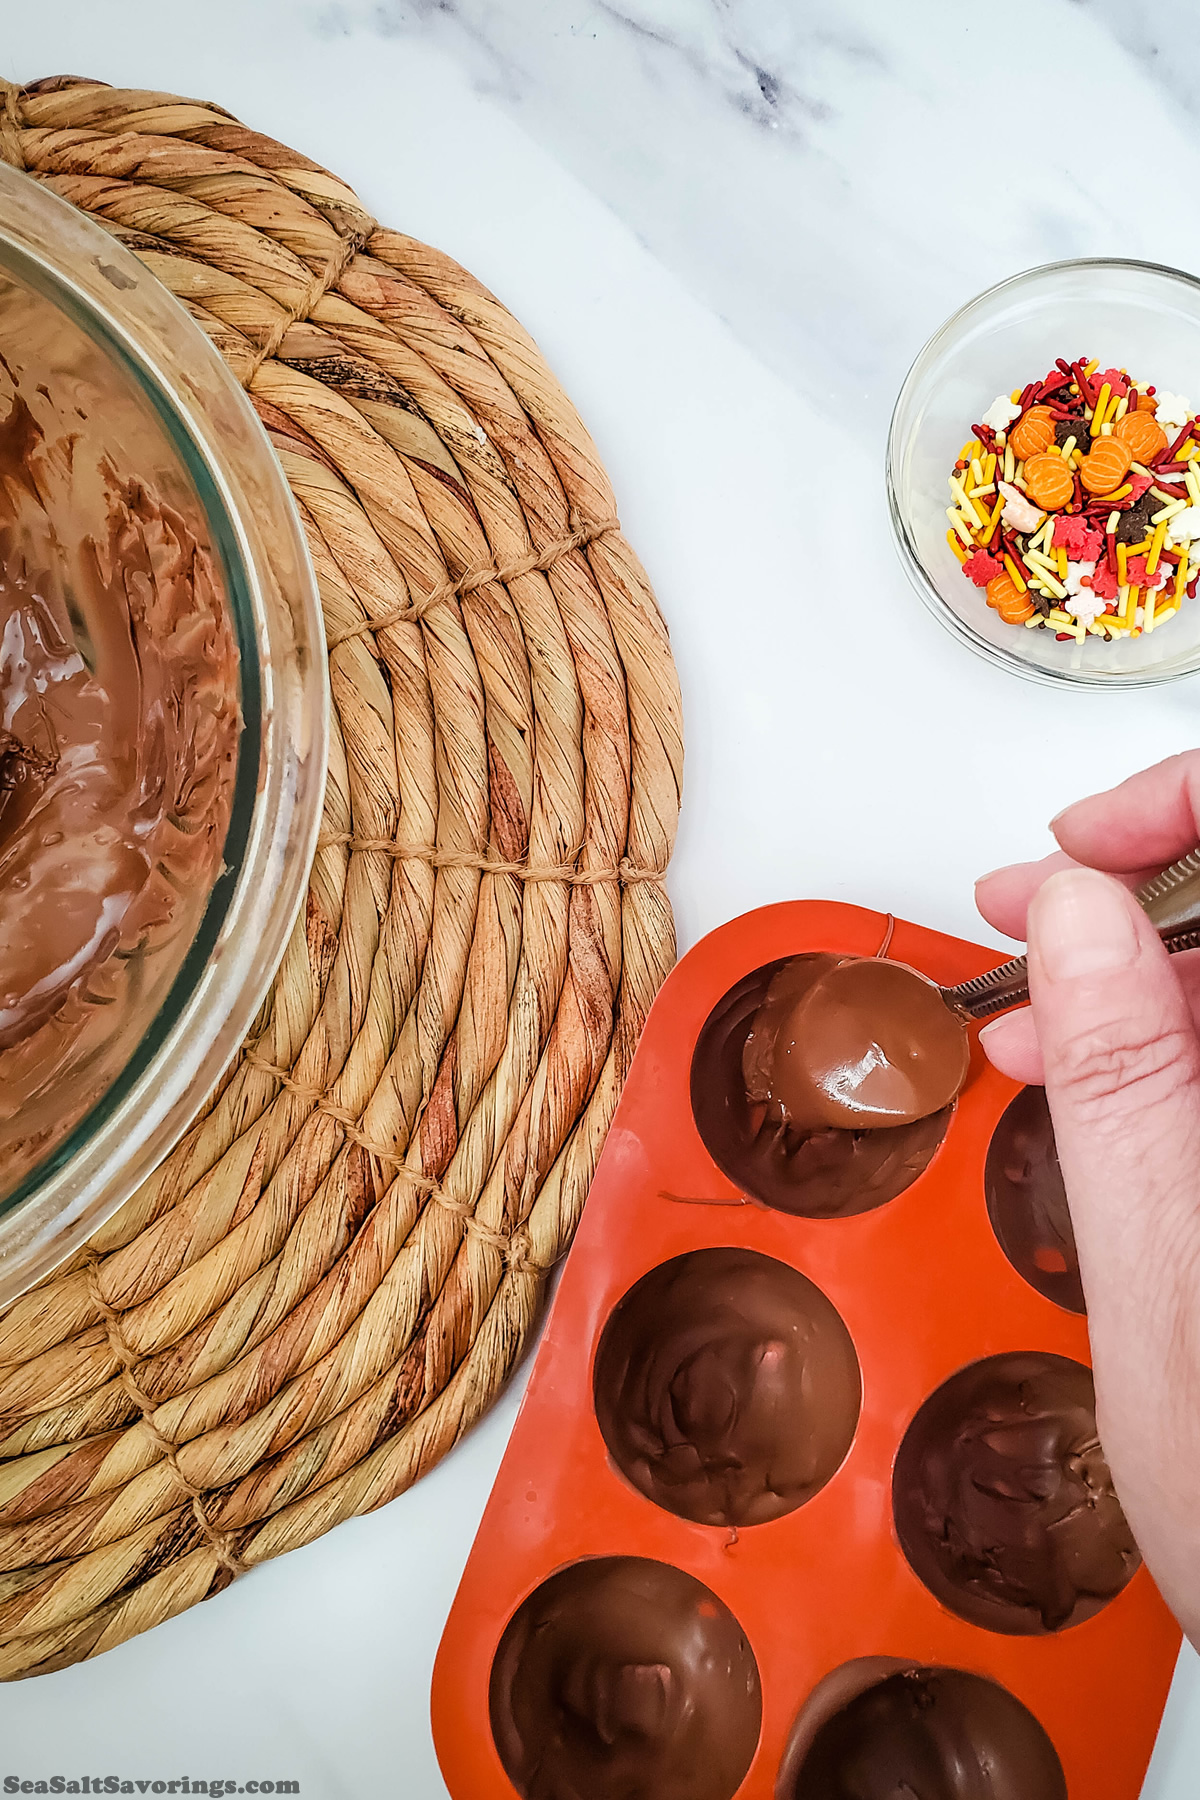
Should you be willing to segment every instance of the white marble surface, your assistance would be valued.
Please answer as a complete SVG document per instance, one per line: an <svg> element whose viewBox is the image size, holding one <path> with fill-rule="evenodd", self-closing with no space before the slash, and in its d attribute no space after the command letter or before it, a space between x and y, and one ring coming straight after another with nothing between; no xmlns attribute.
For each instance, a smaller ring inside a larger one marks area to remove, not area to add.
<svg viewBox="0 0 1200 1800"><path fill-rule="evenodd" d="M976 936L970 884L977 871L1046 845L1045 820L1070 797L1197 740L1196 684L1128 696L1057 694L1003 676L961 650L919 609L891 555L881 491L882 445L892 398L908 361L945 314L988 281L1055 255L1124 252L1200 269L1200 170L1200 17L1189 0L1011 0L1001 16L945 1L624 0L623 6L574 0L204 0L60 0L35 6L8 1L0 49L7 73L25 79L62 70L211 97L348 176L380 217L449 249L487 281L534 331L592 428L671 625L687 705L688 789L672 884L684 946L720 920L765 900L806 893L853 899ZM441 1626L516 1408L514 1395L410 1496L239 1582L222 1597L91 1664L0 1692L0 1773L299 1778L308 1800L443 1799L427 1723L428 1675ZM1143 1800L1192 1800L1200 1767L1200 1676L1189 1652L1178 1677ZM1125 108L1163 180L1135 158L1099 164L1091 148L1096 112ZM827 592L834 545L855 542L855 599ZM1029 60L1064 75L1061 111L1027 89Z"/></svg>

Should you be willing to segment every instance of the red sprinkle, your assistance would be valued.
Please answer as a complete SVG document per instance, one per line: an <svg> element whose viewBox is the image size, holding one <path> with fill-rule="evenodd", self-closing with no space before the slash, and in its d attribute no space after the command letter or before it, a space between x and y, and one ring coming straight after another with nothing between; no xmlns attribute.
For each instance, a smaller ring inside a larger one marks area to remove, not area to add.
<svg viewBox="0 0 1200 1800"><path fill-rule="evenodd" d="M1002 561L981 550L977 550L966 558L962 565L963 572L977 587L986 588L989 581L1004 573L1004 565Z"/></svg>
<svg viewBox="0 0 1200 1800"><path fill-rule="evenodd" d="M1099 562L1090 580L1090 586L1095 594L1106 601L1115 599L1119 591L1119 585L1116 571L1105 562Z"/></svg>
<svg viewBox="0 0 1200 1800"><path fill-rule="evenodd" d="M1068 518L1060 516L1055 522L1052 539L1053 546L1065 548L1070 558L1077 560L1093 560L1100 554L1103 540L1101 533L1089 526L1082 516Z"/></svg>
<svg viewBox="0 0 1200 1800"><path fill-rule="evenodd" d="M1147 555L1138 555L1128 559L1127 564L1127 573L1129 584L1141 588L1148 585L1157 586L1162 584L1158 579L1158 569L1153 580L1147 573Z"/></svg>
<svg viewBox="0 0 1200 1800"><path fill-rule="evenodd" d="M1079 387L1079 391L1087 403L1094 407L1097 397L1096 391L1092 388L1084 372L1084 359L1080 358L1072 367L1073 376Z"/></svg>
<svg viewBox="0 0 1200 1800"><path fill-rule="evenodd" d="M1114 503L1107 502L1097 507L1090 507L1083 516L1091 523L1106 528L1108 516L1113 512L1122 513L1131 509L1133 503L1131 495Z"/></svg>

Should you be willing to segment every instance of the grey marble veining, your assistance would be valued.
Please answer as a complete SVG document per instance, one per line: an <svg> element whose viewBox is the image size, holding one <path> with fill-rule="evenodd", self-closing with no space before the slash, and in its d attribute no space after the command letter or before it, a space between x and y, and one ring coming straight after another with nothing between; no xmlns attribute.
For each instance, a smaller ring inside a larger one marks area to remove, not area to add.
<svg viewBox="0 0 1200 1800"><path fill-rule="evenodd" d="M1110 30L1122 51L1156 81L1191 120L1200 119L1200 84L1197 80L1197 47L1200 42L1200 16L1193 0L1070 0L1080 13L1101 23Z"/></svg>
<svg viewBox="0 0 1200 1800"><path fill-rule="evenodd" d="M573 169L758 355L814 403L853 416L878 437L905 366L945 313L947 293L959 300L1020 267L1068 256L1125 252L1177 264L1200 263L1200 211L1179 198L1200 188L1200 160L1193 125L1200 98L1200 8L1185 0L1015 0L989 14L948 0L845 0L837 6L755 0L325 0L307 15L318 36L410 38L440 47L467 68L474 82ZM1093 146L1092 119L1128 111L1133 142L1153 131L1152 156L1104 156ZM1062 107L1030 69L1064 77ZM1152 177L1152 168L1172 170L1170 183Z"/></svg>

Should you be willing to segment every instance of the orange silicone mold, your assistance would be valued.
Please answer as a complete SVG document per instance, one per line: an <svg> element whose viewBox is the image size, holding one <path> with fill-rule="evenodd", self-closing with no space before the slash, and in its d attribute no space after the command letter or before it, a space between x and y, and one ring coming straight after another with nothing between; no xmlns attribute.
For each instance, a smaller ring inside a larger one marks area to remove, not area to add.
<svg viewBox="0 0 1200 1800"><path fill-rule="evenodd" d="M587 1557L633 1555L672 1564L703 1582L736 1616L756 1657L762 1685L762 1731L738 1800L771 1800L796 1713L820 1680L850 1659L881 1656L964 1669L999 1681L1041 1721L1058 1750L1072 1800L1137 1800L1179 1648L1180 1634L1144 1567L1094 1618L1054 1634L1014 1637L971 1624L939 1603L912 1570L898 1543L891 1508L892 1467L907 1426L923 1402L957 1369L1004 1351L1040 1351L1089 1362L1086 1321L1041 1296L1010 1265L992 1230L984 1194L984 1167L993 1130L1018 1089L989 1066L973 1042L970 1073L941 1147L913 1185L878 1209L835 1220L793 1216L743 1199L706 1152L693 1119L688 1083L693 1049L712 1008L751 970L805 950L875 955L888 922L879 914L830 902L795 902L764 908L718 929L689 952L668 980L650 1013L533 1368L530 1384L443 1635L433 1679L432 1718L439 1759L454 1800L512 1800L515 1791L500 1761L489 1724L489 1678L498 1643L516 1608L553 1573ZM798 1509L735 1533L675 1516L635 1489L610 1462L592 1405L595 1348L612 1310L640 1277L683 1252L721 1245L757 1250L803 1272L833 1303L852 1336L862 1373L862 1409L851 1448L834 1476ZM996 963L995 952L898 921L888 954L947 984L968 979Z"/></svg>

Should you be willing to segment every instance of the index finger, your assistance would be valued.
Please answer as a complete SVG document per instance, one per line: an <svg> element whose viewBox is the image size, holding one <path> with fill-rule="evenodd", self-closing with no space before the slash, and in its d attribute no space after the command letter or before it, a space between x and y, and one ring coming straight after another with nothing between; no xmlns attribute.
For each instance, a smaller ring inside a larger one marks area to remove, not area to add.
<svg viewBox="0 0 1200 1800"><path fill-rule="evenodd" d="M1013 938L1025 939L1028 908L1034 895L1049 876L1063 869L1079 867L1082 860L1070 857L1060 850L1037 861L1016 864L994 870L978 879L975 885L976 904L982 916L998 930ZM1116 876L1125 885L1136 889L1158 871L1159 864Z"/></svg>
<svg viewBox="0 0 1200 1800"><path fill-rule="evenodd" d="M1188 750L1132 776L1111 790L1076 802L1059 814L1050 826L1062 850L1074 861L1112 873L1138 872L1168 864L1200 843L1200 752Z"/></svg>

